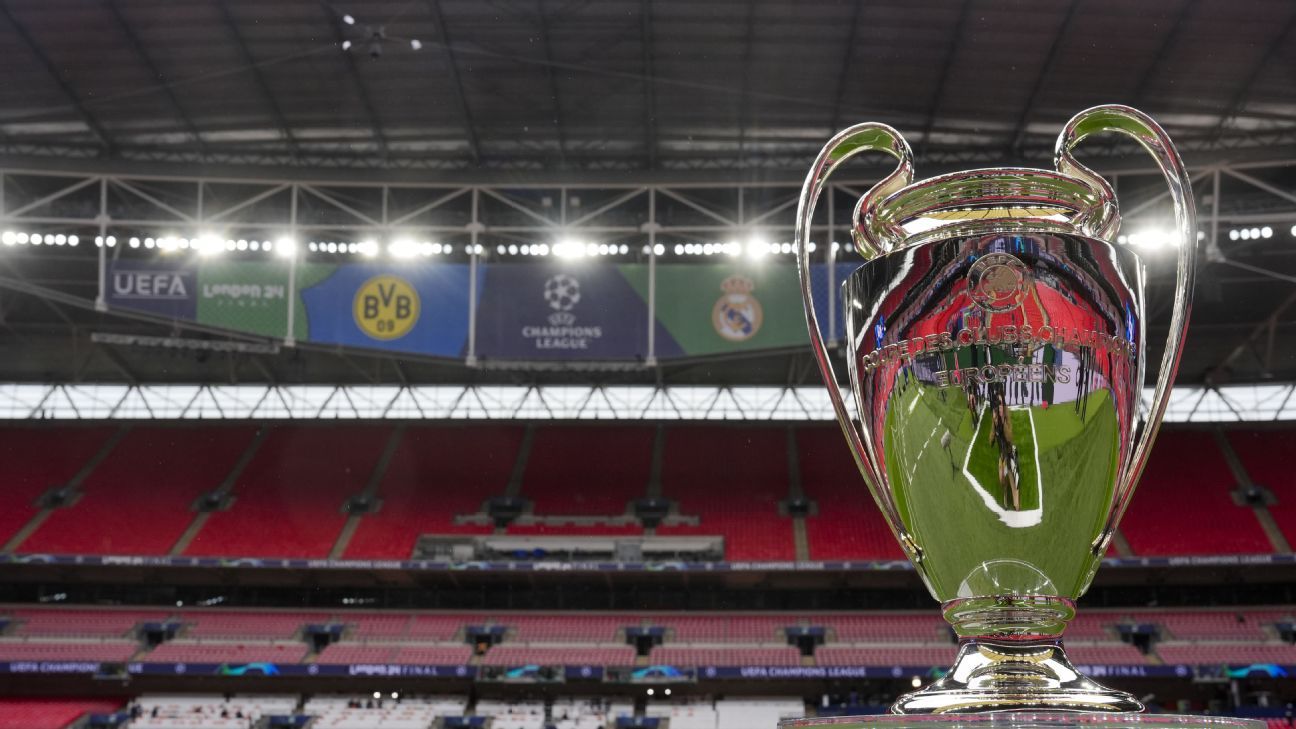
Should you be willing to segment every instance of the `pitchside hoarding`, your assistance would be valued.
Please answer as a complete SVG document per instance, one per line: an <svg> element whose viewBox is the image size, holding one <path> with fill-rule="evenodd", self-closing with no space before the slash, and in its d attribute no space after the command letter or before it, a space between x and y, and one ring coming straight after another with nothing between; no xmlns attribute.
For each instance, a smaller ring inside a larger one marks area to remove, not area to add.
<svg viewBox="0 0 1296 729"><path fill-rule="evenodd" d="M582 260L524 264L481 264L473 282L469 264L433 262L322 264L301 263L291 275L287 262L277 261L113 262L107 273L105 300L110 309L127 310L263 337L447 358L468 356L471 313L476 312L475 355L493 360L644 361L649 355L649 285L656 282L653 350L659 359L716 355L804 346L806 339L796 273L791 266L741 260L701 264L658 264L652 275L647 264L613 264ZM814 270L822 305L852 267L839 265L829 288L827 266ZM843 329L839 315L833 328L839 338Z"/></svg>

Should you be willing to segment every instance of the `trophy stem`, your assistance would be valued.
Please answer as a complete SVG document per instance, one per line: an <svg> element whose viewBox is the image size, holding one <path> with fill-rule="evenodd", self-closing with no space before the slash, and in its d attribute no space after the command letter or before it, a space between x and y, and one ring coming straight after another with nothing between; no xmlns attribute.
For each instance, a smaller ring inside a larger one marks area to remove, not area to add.
<svg viewBox="0 0 1296 729"><path fill-rule="evenodd" d="M1075 615L1072 601L1054 596L1009 595L963 598L946 603L944 613L960 637L960 647L954 664L946 675L926 688L901 696L892 707L893 714L977 713L1010 711L1141 712L1144 706L1131 694L1107 688L1080 674L1065 654L1061 639L1067 622Z"/></svg>

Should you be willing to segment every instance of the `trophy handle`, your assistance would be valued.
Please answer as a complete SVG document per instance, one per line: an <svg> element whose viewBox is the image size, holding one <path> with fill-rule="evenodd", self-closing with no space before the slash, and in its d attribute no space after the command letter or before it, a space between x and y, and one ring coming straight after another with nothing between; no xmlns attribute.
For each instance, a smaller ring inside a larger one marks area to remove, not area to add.
<svg viewBox="0 0 1296 729"><path fill-rule="evenodd" d="M818 155L802 187L797 210L795 236L800 284L813 353L828 390L830 402L857 465L875 499L903 547L917 565L922 554L904 532L895 507L881 486L883 482L877 463L857 426L850 419L820 327L813 300L809 253L810 234L814 210L830 175L847 159L865 151L882 151L894 156L899 162L896 170L874 186L864 198L870 200L878 199L909 184L913 177L913 155L910 146L897 130L885 124L866 122L849 127L832 137ZM872 258L889 250L890 246L855 227L856 242L865 258Z"/></svg>
<svg viewBox="0 0 1296 729"><path fill-rule="evenodd" d="M1149 409L1137 435L1130 459L1116 490L1115 499L1103 532L1093 544L1096 556L1103 555L1146 464L1149 451L1158 432L1181 357L1191 306L1197 259L1196 213L1190 179L1180 157L1167 134L1153 119L1138 110L1122 105L1103 105L1082 111L1071 119L1060 134L1055 149L1055 162L1057 171L1084 178L1092 183L1097 180L1106 191L1111 189L1100 176L1081 165L1072 157L1072 149L1089 135L1100 132L1119 132L1134 138L1154 158L1168 185L1175 213L1176 232L1180 239L1177 258L1177 282L1167 340ZM1146 322L1140 319L1140 327L1146 327Z"/></svg>

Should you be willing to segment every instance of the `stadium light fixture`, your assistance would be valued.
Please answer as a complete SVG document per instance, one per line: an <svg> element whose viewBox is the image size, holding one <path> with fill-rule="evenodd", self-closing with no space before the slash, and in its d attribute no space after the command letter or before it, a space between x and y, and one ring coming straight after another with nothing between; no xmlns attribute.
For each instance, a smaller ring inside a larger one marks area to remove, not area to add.
<svg viewBox="0 0 1296 729"><path fill-rule="evenodd" d="M16 234L12 231L4 231L0 236L0 240L4 245L13 246L16 242Z"/></svg>
<svg viewBox="0 0 1296 729"><path fill-rule="evenodd" d="M747 247L747 252L748 256L754 259L761 259L770 253L770 244L762 239L753 236L748 242Z"/></svg>
<svg viewBox="0 0 1296 729"><path fill-rule="evenodd" d="M219 255L225 248L224 242L218 237L211 233L203 233L195 242L195 246L201 255L208 256L212 256ZM111 237L108 244L112 245Z"/></svg>
<svg viewBox="0 0 1296 729"><path fill-rule="evenodd" d="M404 238L396 240L389 244L388 251L391 256L398 259L410 259L419 253L419 247L414 241Z"/></svg>
<svg viewBox="0 0 1296 729"><path fill-rule="evenodd" d="M914 688L920 688L922 684L921 678L916 675L911 678L911 686Z"/></svg>
<svg viewBox="0 0 1296 729"><path fill-rule="evenodd" d="M343 22L347 25L354 25L356 21L352 15L348 14L344 14L342 18Z"/></svg>
<svg viewBox="0 0 1296 729"><path fill-rule="evenodd" d="M562 239L553 246L553 254L563 258L576 258L583 257L587 252L587 246L580 241L573 239Z"/></svg>

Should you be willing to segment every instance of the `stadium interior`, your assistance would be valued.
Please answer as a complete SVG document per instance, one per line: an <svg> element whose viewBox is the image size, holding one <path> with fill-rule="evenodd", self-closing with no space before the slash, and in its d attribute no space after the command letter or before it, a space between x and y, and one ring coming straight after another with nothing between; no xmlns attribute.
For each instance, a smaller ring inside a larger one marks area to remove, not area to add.
<svg viewBox="0 0 1296 729"><path fill-rule="evenodd" d="M793 229L803 176L835 131L865 119L891 124L911 141L920 178L976 167L1053 167L1054 138L1072 114L1099 103L1129 104L1155 116L1181 149L1198 213L1196 304L1168 413L1139 486L1066 635L1066 650L1086 674L1138 697L1153 711L1250 717L1291 728L1296 694L1296 482L1296 245L1296 4L1285 0L811 0L102 0L0 0L0 583L0 729L773 729L782 718L883 713L898 695L942 678L960 644L874 502L837 424L810 348L797 282ZM1135 143L1099 136L1077 152L1115 188L1123 221L1117 241L1147 262L1148 401L1167 337L1175 283L1174 210L1161 174ZM857 159L829 185L811 229L813 289L838 372L846 372L841 280L865 260L851 244L855 201L891 169L880 156ZM969 462L932 430L926 446L954 471Z"/></svg>

